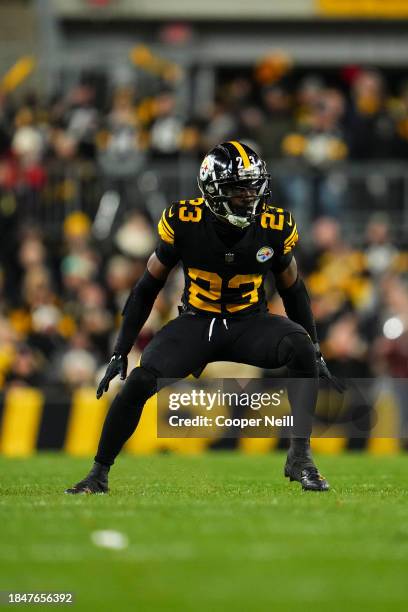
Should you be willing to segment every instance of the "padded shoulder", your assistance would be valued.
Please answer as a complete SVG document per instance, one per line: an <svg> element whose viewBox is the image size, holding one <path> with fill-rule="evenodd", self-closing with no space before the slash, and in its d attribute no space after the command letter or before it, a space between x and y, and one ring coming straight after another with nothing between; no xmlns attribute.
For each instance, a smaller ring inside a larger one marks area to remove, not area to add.
<svg viewBox="0 0 408 612"><path fill-rule="evenodd" d="M288 211L278 207L272 206L266 206L265 210L260 217L260 224L265 229L269 229L276 233L281 245L281 250L282 254L290 253L296 244L299 238L296 223L291 213Z"/></svg>
<svg viewBox="0 0 408 612"><path fill-rule="evenodd" d="M200 222L203 216L204 200L203 198L195 198L197 199L180 200L173 203L163 211L161 218L158 224L158 232L162 240L170 244L174 244L175 237L180 223L183 224L195 223Z"/></svg>

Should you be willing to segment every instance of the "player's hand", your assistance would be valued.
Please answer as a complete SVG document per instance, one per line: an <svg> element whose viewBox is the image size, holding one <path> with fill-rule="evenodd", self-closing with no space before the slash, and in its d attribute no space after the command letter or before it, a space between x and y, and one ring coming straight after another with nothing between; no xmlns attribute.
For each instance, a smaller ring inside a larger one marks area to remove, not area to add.
<svg viewBox="0 0 408 612"><path fill-rule="evenodd" d="M316 359L318 368L318 372L319 378L325 379L340 393L344 393L346 387L343 381L339 379L331 374L323 357L321 353L319 344L315 342L316 355Z"/></svg>
<svg viewBox="0 0 408 612"><path fill-rule="evenodd" d="M100 382L97 391L96 396L98 400L103 394L103 393L108 391L111 380L120 374L121 380L125 380L127 373L128 361L127 357L114 353L109 363L104 376Z"/></svg>

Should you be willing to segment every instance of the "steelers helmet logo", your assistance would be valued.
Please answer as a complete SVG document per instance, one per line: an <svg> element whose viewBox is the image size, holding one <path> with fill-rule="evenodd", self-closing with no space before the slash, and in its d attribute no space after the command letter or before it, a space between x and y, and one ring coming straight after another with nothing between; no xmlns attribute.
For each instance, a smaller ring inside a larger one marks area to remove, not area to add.
<svg viewBox="0 0 408 612"><path fill-rule="evenodd" d="M209 174L212 170L213 168L213 164L211 159L207 156L206 156L203 161L200 168L200 179L204 181L205 180L206 180Z"/></svg>
<svg viewBox="0 0 408 612"><path fill-rule="evenodd" d="M272 248L268 246L262 246L258 251L256 255L256 258L258 262L263 263L270 259L273 256L274 252Z"/></svg>

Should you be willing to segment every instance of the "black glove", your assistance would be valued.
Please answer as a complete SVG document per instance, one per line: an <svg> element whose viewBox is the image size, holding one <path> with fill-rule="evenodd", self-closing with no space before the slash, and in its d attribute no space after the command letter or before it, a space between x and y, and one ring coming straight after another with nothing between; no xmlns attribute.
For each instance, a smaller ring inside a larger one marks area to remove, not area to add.
<svg viewBox="0 0 408 612"><path fill-rule="evenodd" d="M315 342L316 358L319 378L326 379L339 393L343 393L346 388L345 384L339 379L331 374L323 357L321 353L319 344Z"/></svg>
<svg viewBox="0 0 408 612"><path fill-rule="evenodd" d="M104 376L100 382L97 390L96 395L98 400L103 394L103 393L108 391L111 380L120 374L121 380L125 380L127 373L128 361L127 357L119 354L114 353L109 363Z"/></svg>

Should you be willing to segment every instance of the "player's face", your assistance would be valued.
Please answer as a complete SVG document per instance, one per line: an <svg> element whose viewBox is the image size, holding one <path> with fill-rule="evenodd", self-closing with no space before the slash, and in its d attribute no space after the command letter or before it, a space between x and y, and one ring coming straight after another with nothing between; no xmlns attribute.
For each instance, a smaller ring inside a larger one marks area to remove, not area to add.
<svg viewBox="0 0 408 612"><path fill-rule="evenodd" d="M240 216L245 216L248 211L252 212L254 203L259 197L259 192L260 188L259 181L250 181L240 184L225 185L222 189L223 195L227 196L229 201L229 205L233 213Z"/></svg>

